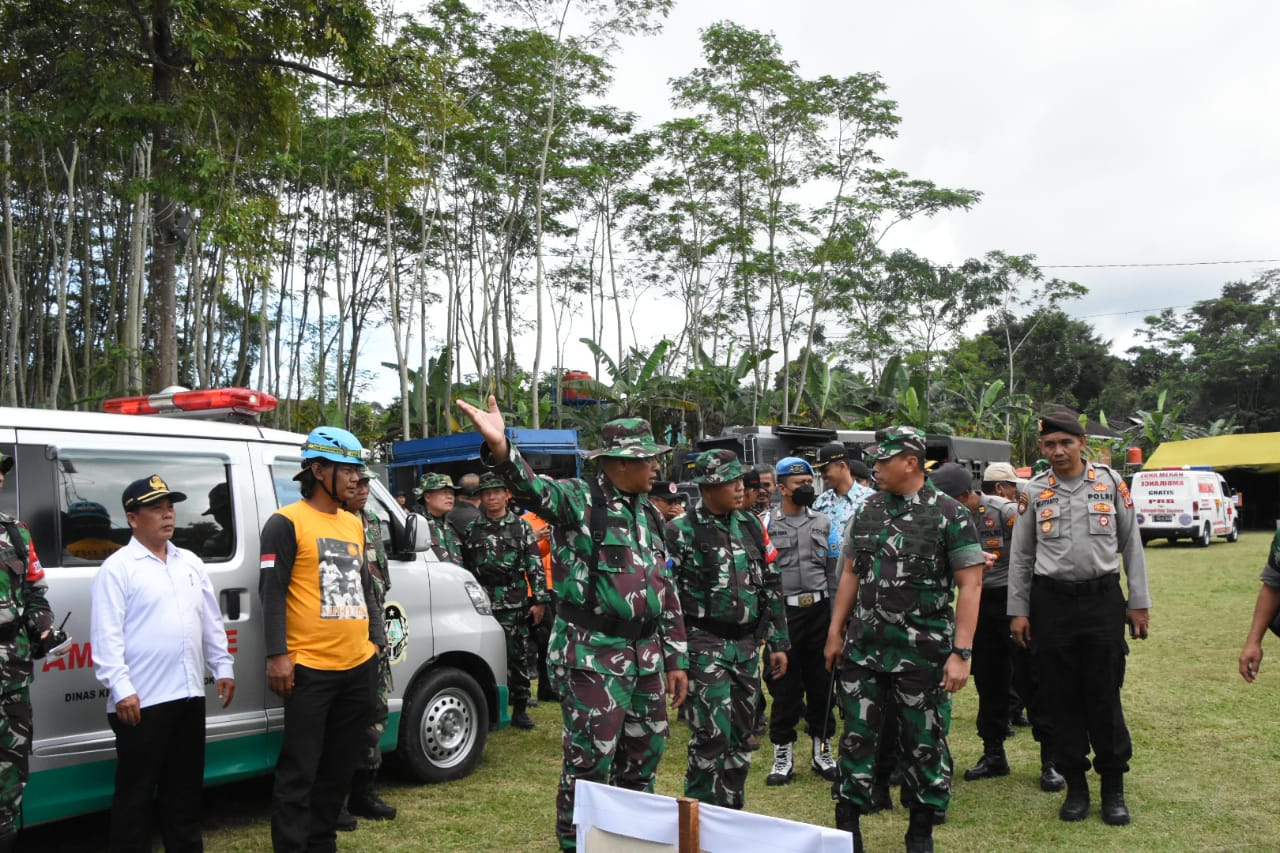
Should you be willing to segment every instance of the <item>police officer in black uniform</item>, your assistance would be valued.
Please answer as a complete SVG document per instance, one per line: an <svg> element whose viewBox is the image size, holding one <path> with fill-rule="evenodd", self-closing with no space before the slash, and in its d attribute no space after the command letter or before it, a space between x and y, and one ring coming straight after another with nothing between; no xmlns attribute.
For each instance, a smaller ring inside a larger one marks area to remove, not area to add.
<svg viewBox="0 0 1280 853"><path fill-rule="evenodd" d="M1144 554L1132 501L1123 479L1109 467L1084 460L1085 433L1077 413L1059 408L1041 417L1039 448L1051 467L1024 484L1018 495L1018 519L1013 529L1007 603L1014 640L1031 651L1040 674L1043 699L1053 715L1055 764L1066 778L1068 793L1058 815L1065 821L1081 821L1089 814L1090 796L1086 779L1091 745L1094 753L1093 767L1102 777L1102 821L1112 825L1127 824L1131 817L1124 798L1124 777L1133 750L1120 702L1128 647L1123 633L1127 619L1132 638L1148 637L1150 599L1147 588ZM1121 555L1128 584L1128 602L1120 583Z"/></svg>

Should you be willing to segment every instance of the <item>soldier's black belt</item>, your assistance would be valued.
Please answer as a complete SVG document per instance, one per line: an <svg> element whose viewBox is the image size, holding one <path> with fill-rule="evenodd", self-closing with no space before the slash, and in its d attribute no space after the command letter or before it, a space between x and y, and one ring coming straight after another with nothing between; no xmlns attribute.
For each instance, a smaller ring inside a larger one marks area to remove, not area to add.
<svg viewBox="0 0 1280 853"><path fill-rule="evenodd" d="M737 640L756 635L756 623L743 624L739 623L731 623L721 620L685 615L684 620L686 626L692 626L727 640Z"/></svg>
<svg viewBox="0 0 1280 853"><path fill-rule="evenodd" d="M1082 596L1093 595L1119 587L1119 573L1110 573L1099 577L1082 581L1063 581L1040 575L1034 575L1032 579L1033 585L1043 587L1056 594L1071 596Z"/></svg>
<svg viewBox="0 0 1280 853"><path fill-rule="evenodd" d="M638 620L622 620L589 611L565 602L559 602L557 613L568 622L582 628L633 641L653 636L657 631L658 619Z"/></svg>

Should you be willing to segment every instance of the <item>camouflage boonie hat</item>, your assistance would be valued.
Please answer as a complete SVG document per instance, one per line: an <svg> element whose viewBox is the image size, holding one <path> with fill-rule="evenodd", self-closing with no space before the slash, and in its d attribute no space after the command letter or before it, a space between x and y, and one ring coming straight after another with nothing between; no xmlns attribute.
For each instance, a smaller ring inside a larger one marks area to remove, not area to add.
<svg viewBox="0 0 1280 853"><path fill-rule="evenodd" d="M636 418L621 418L609 422L603 427L602 434L603 447L586 454L586 458L591 459L602 456L621 458L647 458L669 452L673 448L655 442L651 426L647 420Z"/></svg>
<svg viewBox="0 0 1280 853"><path fill-rule="evenodd" d="M358 480L374 480L379 479L379 475L366 464L368 463L361 463L358 473Z"/></svg>
<svg viewBox="0 0 1280 853"><path fill-rule="evenodd" d="M903 452L910 451L923 454L926 448L925 434L917 428L909 426L893 426L877 431L875 436L877 443L864 449L864 455L871 460L883 460Z"/></svg>
<svg viewBox="0 0 1280 853"><path fill-rule="evenodd" d="M445 489L450 489L456 492L458 488L453 482L449 475L441 473L426 473L421 476L418 484L413 490L414 496L420 496L427 492Z"/></svg>
<svg viewBox="0 0 1280 853"><path fill-rule="evenodd" d="M700 454L695 462L693 481L701 485L715 485L733 482L743 477L744 473L742 464L736 454L727 449L713 449Z"/></svg>
<svg viewBox="0 0 1280 853"><path fill-rule="evenodd" d="M508 485L496 472L490 471L486 471L480 475L480 482L477 491L482 492L488 489L507 489Z"/></svg>

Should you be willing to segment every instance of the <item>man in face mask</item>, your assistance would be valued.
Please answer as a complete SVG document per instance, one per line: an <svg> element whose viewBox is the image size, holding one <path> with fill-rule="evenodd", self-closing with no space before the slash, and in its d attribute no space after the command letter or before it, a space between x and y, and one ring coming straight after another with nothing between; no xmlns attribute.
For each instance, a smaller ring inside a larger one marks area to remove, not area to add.
<svg viewBox="0 0 1280 853"><path fill-rule="evenodd" d="M829 741L836 729L832 712L830 676L825 667L824 654L831 602L828 559L829 517L811 508L816 497L813 470L809 463L797 457L782 458L775 467L781 503L767 514L766 524L770 540L777 549L791 647L784 676L765 679L773 699L769 734L774 746L774 765L766 781L771 786L788 784L794 776L794 745L797 739L796 729L803 711L812 743L811 769L830 781L837 775Z"/></svg>

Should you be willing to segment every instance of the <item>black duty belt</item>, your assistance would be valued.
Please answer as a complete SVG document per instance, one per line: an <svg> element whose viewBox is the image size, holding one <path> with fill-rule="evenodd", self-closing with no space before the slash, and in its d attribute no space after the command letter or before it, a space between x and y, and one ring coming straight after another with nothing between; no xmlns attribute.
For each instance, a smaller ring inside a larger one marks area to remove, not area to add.
<svg viewBox="0 0 1280 853"><path fill-rule="evenodd" d="M557 607L557 613L568 622L578 627L633 641L653 636L658 631L658 619L636 620L623 620L592 612L566 602L560 602Z"/></svg>
<svg viewBox="0 0 1280 853"><path fill-rule="evenodd" d="M738 640L754 635L756 631L756 623L732 623L721 620L693 616L685 614L684 619L686 626L692 626L727 640Z"/></svg>
<svg viewBox="0 0 1280 853"><path fill-rule="evenodd" d="M1040 575L1033 575L1032 582L1034 586L1041 586L1056 594L1071 596L1082 596L1093 595L1119 588L1119 573L1110 573L1099 577L1082 581L1063 581Z"/></svg>

